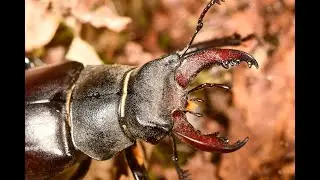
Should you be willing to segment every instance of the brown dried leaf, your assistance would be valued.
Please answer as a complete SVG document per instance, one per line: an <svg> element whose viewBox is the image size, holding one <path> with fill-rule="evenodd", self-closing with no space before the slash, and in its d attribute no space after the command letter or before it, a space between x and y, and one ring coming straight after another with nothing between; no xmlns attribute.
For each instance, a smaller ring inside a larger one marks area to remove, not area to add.
<svg viewBox="0 0 320 180"><path fill-rule="evenodd" d="M72 14L79 20L83 23L89 23L95 27L98 28L105 27L111 29L112 31L119 32L123 31L126 27L131 21L131 18L123 16L120 16L109 8L109 6L105 5L102 6L93 11L91 11L88 9L74 7L72 10Z"/></svg>
<svg viewBox="0 0 320 180"><path fill-rule="evenodd" d="M26 2L25 31L26 40L25 43L25 51L28 52L42 47L49 43L54 36L57 29L60 23L61 17L59 14L51 12L48 9L48 3L46 2L40 1L28 0L24 2Z"/></svg>
<svg viewBox="0 0 320 180"><path fill-rule="evenodd" d="M132 180L133 178L134 177L130 177L123 175L121 175L119 179L120 180Z"/></svg>
<svg viewBox="0 0 320 180"><path fill-rule="evenodd" d="M191 173L191 177L190 178L194 180L201 179L208 179L213 180L218 179L215 172L217 167L211 162L211 159L212 153L204 152L197 152L194 157L190 158L188 162L185 167L182 167L187 170Z"/></svg>
<svg viewBox="0 0 320 180"><path fill-rule="evenodd" d="M189 177L189 178L193 180L202 179L208 179L213 180L217 179L215 174L216 170L216 167L211 161L212 154L207 152L202 152L198 151L192 158L190 158L185 166L180 165L183 170L187 170L191 173ZM153 173L159 177L160 177L167 180L174 180L178 179L177 173L175 169L176 168L165 168L164 170L162 166L157 164L153 164L152 169ZM170 156L170 154L167 155Z"/></svg>
<svg viewBox="0 0 320 180"><path fill-rule="evenodd" d="M144 51L141 45L137 43L133 42L128 42L125 47L124 50L124 56L120 56L117 61L117 63L123 64L134 65L140 65L144 64L149 61L153 59L153 56L149 53Z"/></svg>
<svg viewBox="0 0 320 180"><path fill-rule="evenodd" d="M104 161L102 161L92 160L89 170L85 177L82 179L87 180L94 180L98 178L102 180L112 179L113 172L114 166L114 160L112 159Z"/></svg>
<svg viewBox="0 0 320 180"><path fill-rule="evenodd" d="M85 65L99 65L103 64L103 62L99 57L94 48L89 44L83 40L79 37L75 37L72 42L68 52L67 51L66 57L68 60L72 60L80 62L84 64Z"/></svg>
<svg viewBox="0 0 320 180"><path fill-rule="evenodd" d="M249 136L250 140L241 150L224 157L221 166L221 176L225 179L261 179L265 178L278 179L284 179L284 177L292 177L294 174L294 133L295 129L294 124L295 120L294 111L295 107L294 102L294 91L295 87L294 82L294 32L288 31L279 36L280 43L273 56L270 56L268 60L262 63L259 70L250 70L242 68L238 68L234 70L234 84L233 88L235 109L230 109L228 113L230 120L230 135L232 138L237 137ZM283 29L289 30L292 28L288 27Z"/></svg>

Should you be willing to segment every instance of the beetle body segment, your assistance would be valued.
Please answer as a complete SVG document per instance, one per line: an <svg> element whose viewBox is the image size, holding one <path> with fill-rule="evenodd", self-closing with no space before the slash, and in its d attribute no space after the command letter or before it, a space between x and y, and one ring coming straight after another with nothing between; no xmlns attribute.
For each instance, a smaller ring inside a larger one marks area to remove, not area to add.
<svg viewBox="0 0 320 180"><path fill-rule="evenodd" d="M90 157L99 160L105 160L110 158L119 152L133 144L132 140L127 137L120 127L118 111L120 104L121 91L123 84L122 80L128 70L129 72L133 67L116 65L90 66L84 67L81 63L69 61L60 64L38 67L26 71L25 114L25 171L27 179L40 179L53 177L74 165L76 162L80 162Z"/></svg>
<svg viewBox="0 0 320 180"><path fill-rule="evenodd" d="M76 148L93 158L99 160L105 160L110 158L119 152L133 144L132 140L122 131L119 118L119 109L121 102L123 84L123 80L126 75L133 67L120 65L103 65L101 66L87 66L82 72L75 86L72 94L70 111L71 113L71 129L74 145L75 143Z"/></svg>
<svg viewBox="0 0 320 180"><path fill-rule="evenodd" d="M83 67L80 63L72 62L59 65L33 69L26 72L25 113L25 171L27 179L45 179L56 175L79 160L77 151L74 147L71 139L70 128L67 121L68 117L68 113L66 107L67 97L71 90L71 85L74 84Z"/></svg>

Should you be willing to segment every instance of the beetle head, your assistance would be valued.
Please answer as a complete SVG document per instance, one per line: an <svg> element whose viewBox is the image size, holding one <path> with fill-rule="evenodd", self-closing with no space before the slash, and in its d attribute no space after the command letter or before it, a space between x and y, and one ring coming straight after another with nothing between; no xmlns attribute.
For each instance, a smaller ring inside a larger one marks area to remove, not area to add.
<svg viewBox="0 0 320 180"><path fill-rule="evenodd" d="M185 113L192 112L187 110L189 93L186 89L190 83L196 76L200 72L208 66L219 65L228 68L231 66L239 65L241 61L245 61L251 68L252 64L258 68L258 63L253 57L246 53L238 50L230 49L216 49L215 48L202 50L197 52L187 53L181 58L178 54L172 54L157 60L152 61L135 70L131 75L128 87L128 95L125 110L126 122L129 132L135 138L141 139L154 144L158 143L161 139L172 132L181 140L199 149L206 151L231 152L241 148L247 142L248 138L229 146L227 138L219 137L217 133L206 135L202 134L194 129L187 121ZM199 115L197 113L192 114Z"/></svg>
<svg viewBox="0 0 320 180"><path fill-rule="evenodd" d="M150 62L135 70L131 75L128 87L128 92L127 101L125 109L126 122L129 132L135 138L141 139L154 144L158 143L161 139L170 133L173 127L173 123L171 119L172 111L178 107L183 107L186 101L185 99L186 95L182 89L178 87L174 77L175 77L175 71L179 66L181 62L177 54L172 54L167 56Z"/></svg>

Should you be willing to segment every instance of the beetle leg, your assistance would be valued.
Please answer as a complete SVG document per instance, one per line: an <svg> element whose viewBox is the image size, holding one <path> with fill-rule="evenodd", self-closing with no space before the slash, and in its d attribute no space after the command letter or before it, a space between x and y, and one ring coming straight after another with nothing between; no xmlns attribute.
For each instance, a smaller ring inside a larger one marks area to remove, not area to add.
<svg viewBox="0 0 320 180"><path fill-rule="evenodd" d="M131 146L125 150L125 157L126 155L127 162L133 175L135 179L136 180L147 180L149 179L146 169L144 165L144 159L142 153L139 149L136 143L135 144Z"/></svg>
<svg viewBox="0 0 320 180"><path fill-rule="evenodd" d="M197 91L204 88L209 87L217 87L222 88L227 90L231 90L229 89L231 88L223 84L207 83L203 83L205 84L202 84L194 88L189 91L188 90L188 94L193 93L191 92Z"/></svg>
<svg viewBox="0 0 320 180"><path fill-rule="evenodd" d="M25 70L30 69L34 67L35 67L34 63L29 60L29 58L25 57Z"/></svg>
<svg viewBox="0 0 320 180"><path fill-rule="evenodd" d="M46 65L44 62L41 62L43 61L37 58L30 58L26 56L25 57L25 70L26 70L36 67Z"/></svg>
<svg viewBox="0 0 320 180"><path fill-rule="evenodd" d="M178 157L176 145L176 142L173 136L172 137L172 142L173 150L172 159L173 163L178 175L179 179L180 180L188 180L190 175L190 173L186 170L181 169L178 163Z"/></svg>
<svg viewBox="0 0 320 180"><path fill-rule="evenodd" d="M184 113L179 111L175 111L173 114L174 125L173 129L173 133L182 141L193 146L198 149L202 150L203 151L214 152L227 153L235 151L239 149L243 146L245 145L248 140L248 137L243 140L244 141L239 141L233 144L229 144L229 140L227 138L221 137L219 136L217 132L212 134L203 134L199 131L196 131L190 123L188 122Z"/></svg>
<svg viewBox="0 0 320 180"><path fill-rule="evenodd" d="M83 178L87 173L90 167L91 162L91 158L87 158L89 159L86 159L82 162L81 163L78 169L76 174L75 174L69 179L72 180L76 180L83 179Z"/></svg>

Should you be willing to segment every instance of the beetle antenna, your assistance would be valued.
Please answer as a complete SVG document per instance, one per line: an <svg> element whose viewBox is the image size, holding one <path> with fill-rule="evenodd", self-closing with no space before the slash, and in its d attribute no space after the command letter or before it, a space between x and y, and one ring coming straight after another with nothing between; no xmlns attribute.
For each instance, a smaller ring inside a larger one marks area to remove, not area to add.
<svg viewBox="0 0 320 180"><path fill-rule="evenodd" d="M180 180L188 180L190 175L189 171L187 170L185 170L181 169L178 163L178 156L177 152L176 143L175 139L173 135L171 135L172 141L173 150L172 159L173 163L178 175L179 179Z"/></svg>
<svg viewBox="0 0 320 180"><path fill-rule="evenodd" d="M217 87L222 88L228 90L230 90L230 87L226 85L222 84L209 83L206 83L202 84L194 88L189 91L188 92L189 95L191 93L207 87L211 88L213 87Z"/></svg>
<svg viewBox="0 0 320 180"><path fill-rule="evenodd" d="M184 49L183 51L182 49L182 55L181 53L180 58L183 57L192 44L196 36L201 29L202 29L203 25L203 19L205 16L205 15L210 8L216 3L220 5L221 4L220 1L224 2L226 0L211 0L206 6L202 12L198 20L198 21L195 33L194 32L193 36L188 44Z"/></svg>

